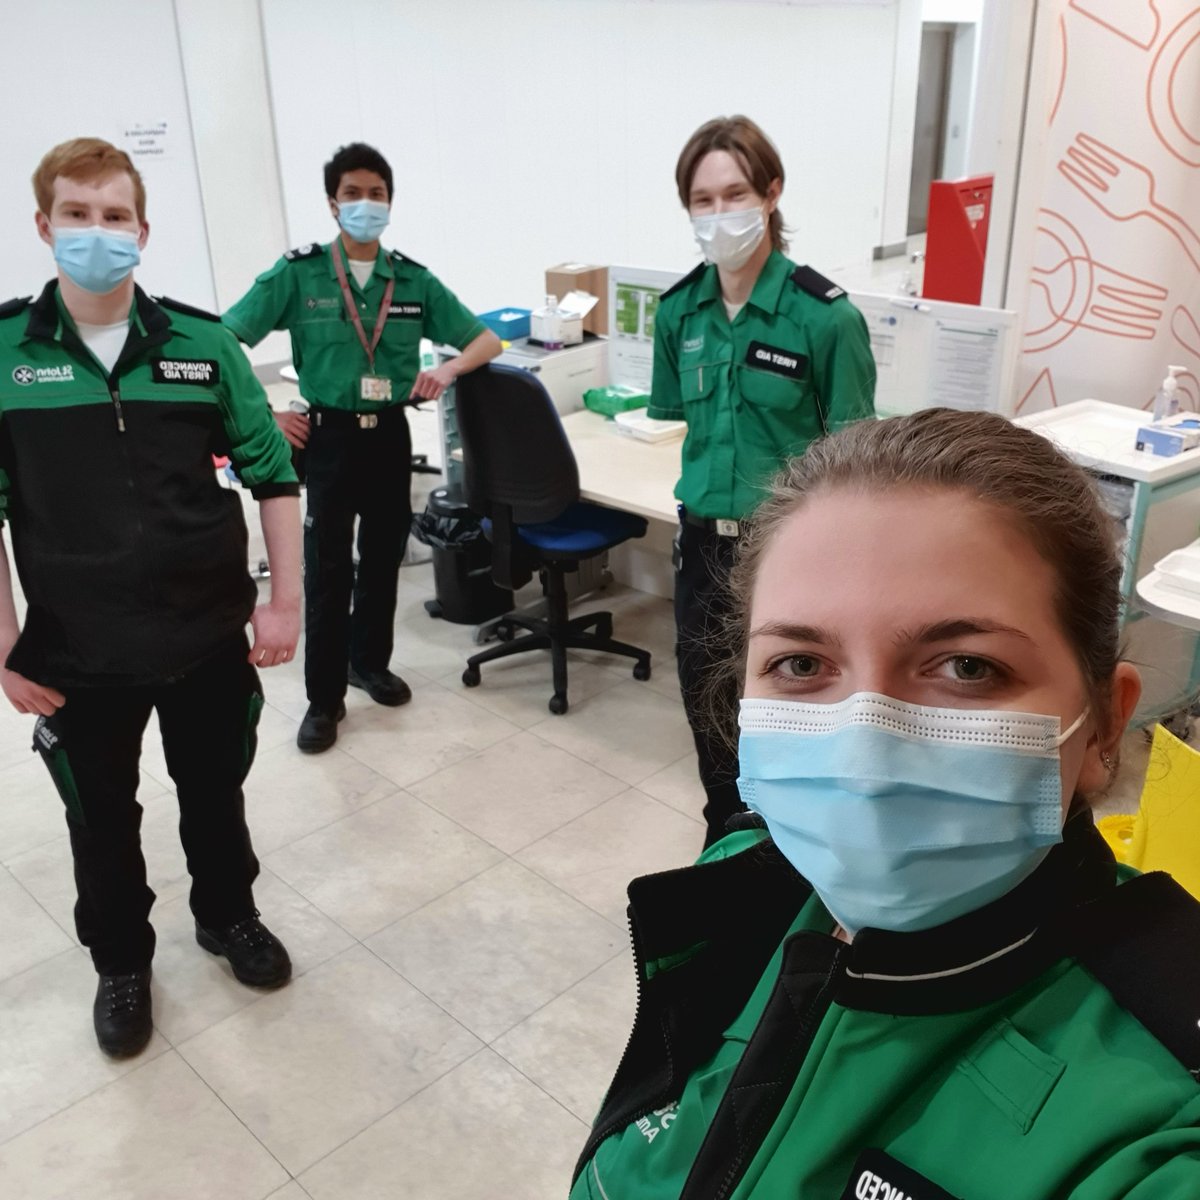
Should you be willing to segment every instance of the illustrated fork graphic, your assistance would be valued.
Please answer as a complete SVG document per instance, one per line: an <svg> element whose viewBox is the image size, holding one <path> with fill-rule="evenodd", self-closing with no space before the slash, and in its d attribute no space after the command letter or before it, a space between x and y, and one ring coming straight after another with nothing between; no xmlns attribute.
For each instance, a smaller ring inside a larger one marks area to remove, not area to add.
<svg viewBox="0 0 1200 1200"><path fill-rule="evenodd" d="M1157 199L1155 177L1147 167L1087 134L1079 133L1057 168L1079 191L1113 219L1121 222L1143 217L1154 220L1175 237L1196 268L1200 272L1200 235L1179 215Z"/></svg>

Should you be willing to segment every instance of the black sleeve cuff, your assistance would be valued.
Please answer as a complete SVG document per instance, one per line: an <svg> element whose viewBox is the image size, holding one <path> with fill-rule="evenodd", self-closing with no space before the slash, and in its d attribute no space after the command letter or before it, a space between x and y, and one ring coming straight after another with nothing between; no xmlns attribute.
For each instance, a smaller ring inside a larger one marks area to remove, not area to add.
<svg viewBox="0 0 1200 1200"><path fill-rule="evenodd" d="M252 495L257 501L284 496L300 497L300 486L298 482L269 482L255 486L250 489Z"/></svg>

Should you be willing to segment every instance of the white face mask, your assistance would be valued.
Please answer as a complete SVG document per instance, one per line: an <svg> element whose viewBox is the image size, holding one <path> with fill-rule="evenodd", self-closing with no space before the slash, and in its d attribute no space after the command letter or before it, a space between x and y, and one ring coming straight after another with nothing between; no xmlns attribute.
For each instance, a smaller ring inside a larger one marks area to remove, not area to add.
<svg viewBox="0 0 1200 1200"><path fill-rule="evenodd" d="M766 225L762 207L692 217L692 223L695 237L708 262L737 271L747 263L764 236Z"/></svg>

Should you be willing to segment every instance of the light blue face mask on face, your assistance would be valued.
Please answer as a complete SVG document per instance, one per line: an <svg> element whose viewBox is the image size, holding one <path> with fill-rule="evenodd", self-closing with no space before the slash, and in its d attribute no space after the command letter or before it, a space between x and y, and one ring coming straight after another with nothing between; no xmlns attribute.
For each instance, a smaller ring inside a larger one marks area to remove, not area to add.
<svg viewBox="0 0 1200 1200"><path fill-rule="evenodd" d="M390 221L390 205L380 202L367 200L339 203L337 218L340 227L355 241L361 243L369 243L378 239L383 233Z"/></svg>
<svg viewBox="0 0 1200 1200"><path fill-rule="evenodd" d="M741 702L738 784L744 804L764 817L772 839L849 934L868 927L905 932L928 929L975 910L1003 896L1036 868L1053 844L1060 842L1063 819L1059 747L1082 726L1087 710L1062 734L1058 717L1005 711L923 707L871 693L859 693L835 705L747 698Z"/></svg>
<svg viewBox="0 0 1200 1200"><path fill-rule="evenodd" d="M140 251L137 244L138 235L129 231L108 229L99 226L81 227L54 227L54 259L71 280L84 291L104 295L119 286L140 262Z"/></svg>

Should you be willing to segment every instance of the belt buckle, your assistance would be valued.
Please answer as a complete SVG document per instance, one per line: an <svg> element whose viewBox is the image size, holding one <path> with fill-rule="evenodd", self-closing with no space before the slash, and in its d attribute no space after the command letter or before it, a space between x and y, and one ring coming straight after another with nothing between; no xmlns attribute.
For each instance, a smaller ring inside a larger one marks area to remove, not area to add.
<svg viewBox="0 0 1200 1200"><path fill-rule="evenodd" d="M727 519L716 519L715 522L716 531L719 536L728 537L739 537L740 525L737 520Z"/></svg>
<svg viewBox="0 0 1200 1200"><path fill-rule="evenodd" d="M379 418L377 414L357 414L357 418L358 424L361 429L373 429L377 427Z"/></svg>

